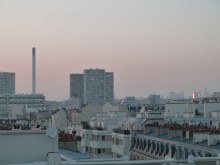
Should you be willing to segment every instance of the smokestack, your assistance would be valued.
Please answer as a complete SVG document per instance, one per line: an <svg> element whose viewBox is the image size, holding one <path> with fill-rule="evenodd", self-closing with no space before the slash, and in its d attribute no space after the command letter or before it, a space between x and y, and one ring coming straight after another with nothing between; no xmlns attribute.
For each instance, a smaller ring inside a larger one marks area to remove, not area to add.
<svg viewBox="0 0 220 165"><path fill-rule="evenodd" d="M36 69L35 66L36 68L35 63L35 56L36 50L35 52L35 47L33 47L32 50L32 94L36 94Z"/></svg>

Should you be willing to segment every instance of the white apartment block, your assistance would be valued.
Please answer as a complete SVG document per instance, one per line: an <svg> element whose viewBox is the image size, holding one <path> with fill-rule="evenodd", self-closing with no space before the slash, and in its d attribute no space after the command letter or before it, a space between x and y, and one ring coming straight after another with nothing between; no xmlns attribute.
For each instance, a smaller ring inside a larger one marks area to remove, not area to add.
<svg viewBox="0 0 220 165"><path fill-rule="evenodd" d="M80 99L81 103L88 104L105 104L106 102L113 103L114 101L114 74L111 72L107 72L106 73L104 69L85 69L83 74L70 74L70 97L76 97Z"/></svg>
<svg viewBox="0 0 220 165"><path fill-rule="evenodd" d="M115 158L121 158L125 156L128 156L128 158L130 154L131 136L130 134L114 133L113 131L112 136L112 157Z"/></svg>
<svg viewBox="0 0 220 165"><path fill-rule="evenodd" d="M112 131L113 129L117 129L119 126L120 121L124 118L126 118L127 113L125 112L118 112L114 111L112 112L103 112L97 113L97 116L92 118L90 121L90 128L85 129L87 128L82 129L81 134L82 138L81 143L81 152L86 153L90 153L91 158L97 158L95 159L106 158L111 158L113 157L112 150L112 143L113 145L112 136ZM117 144L116 142L115 145Z"/></svg>
<svg viewBox="0 0 220 165"><path fill-rule="evenodd" d="M131 132L135 130L140 130L140 126L144 119L145 118L140 118L130 117L122 119L118 126L118 129L115 129L112 134L112 157L115 158L122 158L125 156L129 157L130 155L131 137Z"/></svg>
<svg viewBox="0 0 220 165"><path fill-rule="evenodd" d="M104 104L107 102L113 103L114 91L114 86L113 81L114 83L113 77L113 73L104 72L106 71L103 69L87 69L85 70L84 71L84 103L91 104Z"/></svg>
<svg viewBox="0 0 220 165"><path fill-rule="evenodd" d="M136 130L141 130L140 124L145 120L144 116L140 117L129 117L127 111L117 111L113 107L113 111L103 112L99 112L96 117L91 118L90 123L91 129L83 129L81 133L82 137L81 144L81 151L86 153L90 153L92 158L98 158L102 157L109 158L122 158L125 156L129 157L130 153L131 139L131 131ZM104 106L108 107L111 106L107 104Z"/></svg>
<svg viewBox="0 0 220 165"><path fill-rule="evenodd" d="M82 136L81 143L81 152L84 153L89 153L91 157L91 158L95 159L110 158L112 157L111 151L111 147L112 141L111 134L112 132L108 130L94 130L96 129L89 130L83 129L81 132Z"/></svg>

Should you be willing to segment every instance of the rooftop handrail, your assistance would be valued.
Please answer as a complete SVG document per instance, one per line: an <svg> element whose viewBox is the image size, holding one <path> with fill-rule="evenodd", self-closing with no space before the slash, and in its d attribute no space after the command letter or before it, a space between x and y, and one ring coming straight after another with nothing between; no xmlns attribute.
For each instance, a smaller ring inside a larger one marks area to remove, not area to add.
<svg viewBox="0 0 220 165"><path fill-rule="evenodd" d="M183 160L179 160L173 159L168 156L165 157L165 159L157 160L135 160L119 159L118 161L115 159L111 161L112 160L105 161L105 159L100 159L97 161L87 161L75 160L75 162L70 162L69 159L66 159L66 161L62 161L61 164L70 165L131 165L136 164L134 165L149 164L162 164L160 165L172 163L182 164L182 163L186 164L195 165L196 162L216 161L216 163L220 163L220 154L218 154L218 157L195 157L191 155L188 156L188 159Z"/></svg>

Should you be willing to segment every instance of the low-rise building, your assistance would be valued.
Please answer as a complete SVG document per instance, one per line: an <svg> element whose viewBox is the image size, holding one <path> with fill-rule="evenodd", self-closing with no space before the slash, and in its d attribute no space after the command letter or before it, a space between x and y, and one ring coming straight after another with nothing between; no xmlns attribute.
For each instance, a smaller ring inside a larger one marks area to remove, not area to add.
<svg viewBox="0 0 220 165"><path fill-rule="evenodd" d="M167 155L172 158L179 159L186 159L189 155L193 155L194 157L217 156L220 151L220 143L219 145L220 137L220 103L212 101L206 98L201 100L180 100L171 102L166 105L166 109L164 114L164 118L158 117L162 115L156 116L152 113L150 118L146 118L142 125L142 132L137 133L132 136L131 149L131 159L163 159Z"/></svg>
<svg viewBox="0 0 220 165"><path fill-rule="evenodd" d="M31 107L37 109L35 108L39 108L43 107L45 100L45 96L41 94L35 94L37 95L29 94L18 94L16 95L1 95L0 98L0 118L19 119L25 118L26 114L26 110L29 106L30 109Z"/></svg>
<svg viewBox="0 0 220 165"><path fill-rule="evenodd" d="M97 113L97 116L92 118L89 124L88 123L84 125L82 130L81 133L82 138L81 143L81 152L86 153L90 153L91 157L99 159L100 158L111 158L112 156L112 130L118 128L118 125L121 120L126 117L127 113L128 112L115 111L111 111L113 112L103 112Z"/></svg>

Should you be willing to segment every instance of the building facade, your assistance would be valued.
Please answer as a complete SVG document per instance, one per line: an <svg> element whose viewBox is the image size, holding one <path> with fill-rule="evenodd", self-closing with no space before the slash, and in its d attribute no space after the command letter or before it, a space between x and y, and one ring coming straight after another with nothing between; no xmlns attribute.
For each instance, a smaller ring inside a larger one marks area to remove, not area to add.
<svg viewBox="0 0 220 165"><path fill-rule="evenodd" d="M115 157L113 158L118 158L123 156L123 154L128 155L129 148L130 144L129 139L130 139L128 134L113 133L112 131L114 130L118 130L119 124L120 121L127 117L127 113L123 111L111 111L107 112L101 112L96 114L96 117L91 118L90 121L89 127L87 126L88 127L83 126L83 128L80 133L82 138L81 143L80 151L83 153L89 153L91 157L97 159L110 158ZM117 151L118 148L121 148L120 151ZM119 144L119 140L120 138L120 142ZM119 130L122 131L120 128Z"/></svg>
<svg viewBox="0 0 220 165"><path fill-rule="evenodd" d="M16 95L1 95L0 98L0 118L18 118L15 116L23 114L21 112L25 111L26 108L36 108L41 107L44 105L45 101L45 96L41 94L34 94L36 95L28 94L18 94Z"/></svg>
<svg viewBox="0 0 220 165"><path fill-rule="evenodd" d="M105 75L105 82L106 86L105 90L106 94L106 102L113 103L114 101L114 74L111 72L106 72Z"/></svg>
<svg viewBox="0 0 220 165"><path fill-rule="evenodd" d="M0 72L0 95L10 95L15 94L15 73L4 72Z"/></svg>
<svg viewBox="0 0 220 165"><path fill-rule="evenodd" d="M130 156L132 160L143 159L164 159L164 157L168 155L170 158L179 159L183 160L188 158L189 155L193 155L195 157L204 157L217 156L220 151L220 130L220 102L215 102L211 97L210 99L192 100L175 100L171 102L166 104L166 108L163 114L163 119L161 114L160 116L158 111L151 111L150 113L154 112L156 114L147 117L145 121L141 125L142 132L135 134L131 139L131 145ZM157 117L155 116L157 113Z"/></svg>
<svg viewBox="0 0 220 165"><path fill-rule="evenodd" d="M84 103L95 104L104 104L106 101L106 94L105 90L106 86L105 81L105 70L103 69L87 69L89 70L84 70Z"/></svg>
<svg viewBox="0 0 220 165"><path fill-rule="evenodd" d="M88 129L90 130L83 129L81 132L82 136L81 145L81 152L84 153L89 153L91 158L96 159L111 158L112 156L111 150L112 142L111 131L104 129L100 130L92 129Z"/></svg>
<svg viewBox="0 0 220 165"><path fill-rule="evenodd" d="M83 74L70 74L70 98L76 97L74 98L79 98L81 103L83 103L83 90L84 92L83 88L84 90L83 79Z"/></svg>
<svg viewBox="0 0 220 165"><path fill-rule="evenodd" d="M104 69L86 69L83 74L71 74L70 77L70 97L76 97L80 98L81 102L81 103L88 104L105 104L106 102L113 103L114 101L114 74L111 72L107 72L106 73Z"/></svg>
<svg viewBox="0 0 220 165"><path fill-rule="evenodd" d="M28 94L19 94L15 95L5 96L0 96L0 105L4 105L17 104L27 105L34 106L40 106L44 105L45 101L45 96L42 94L34 94L36 95Z"/></svg>

